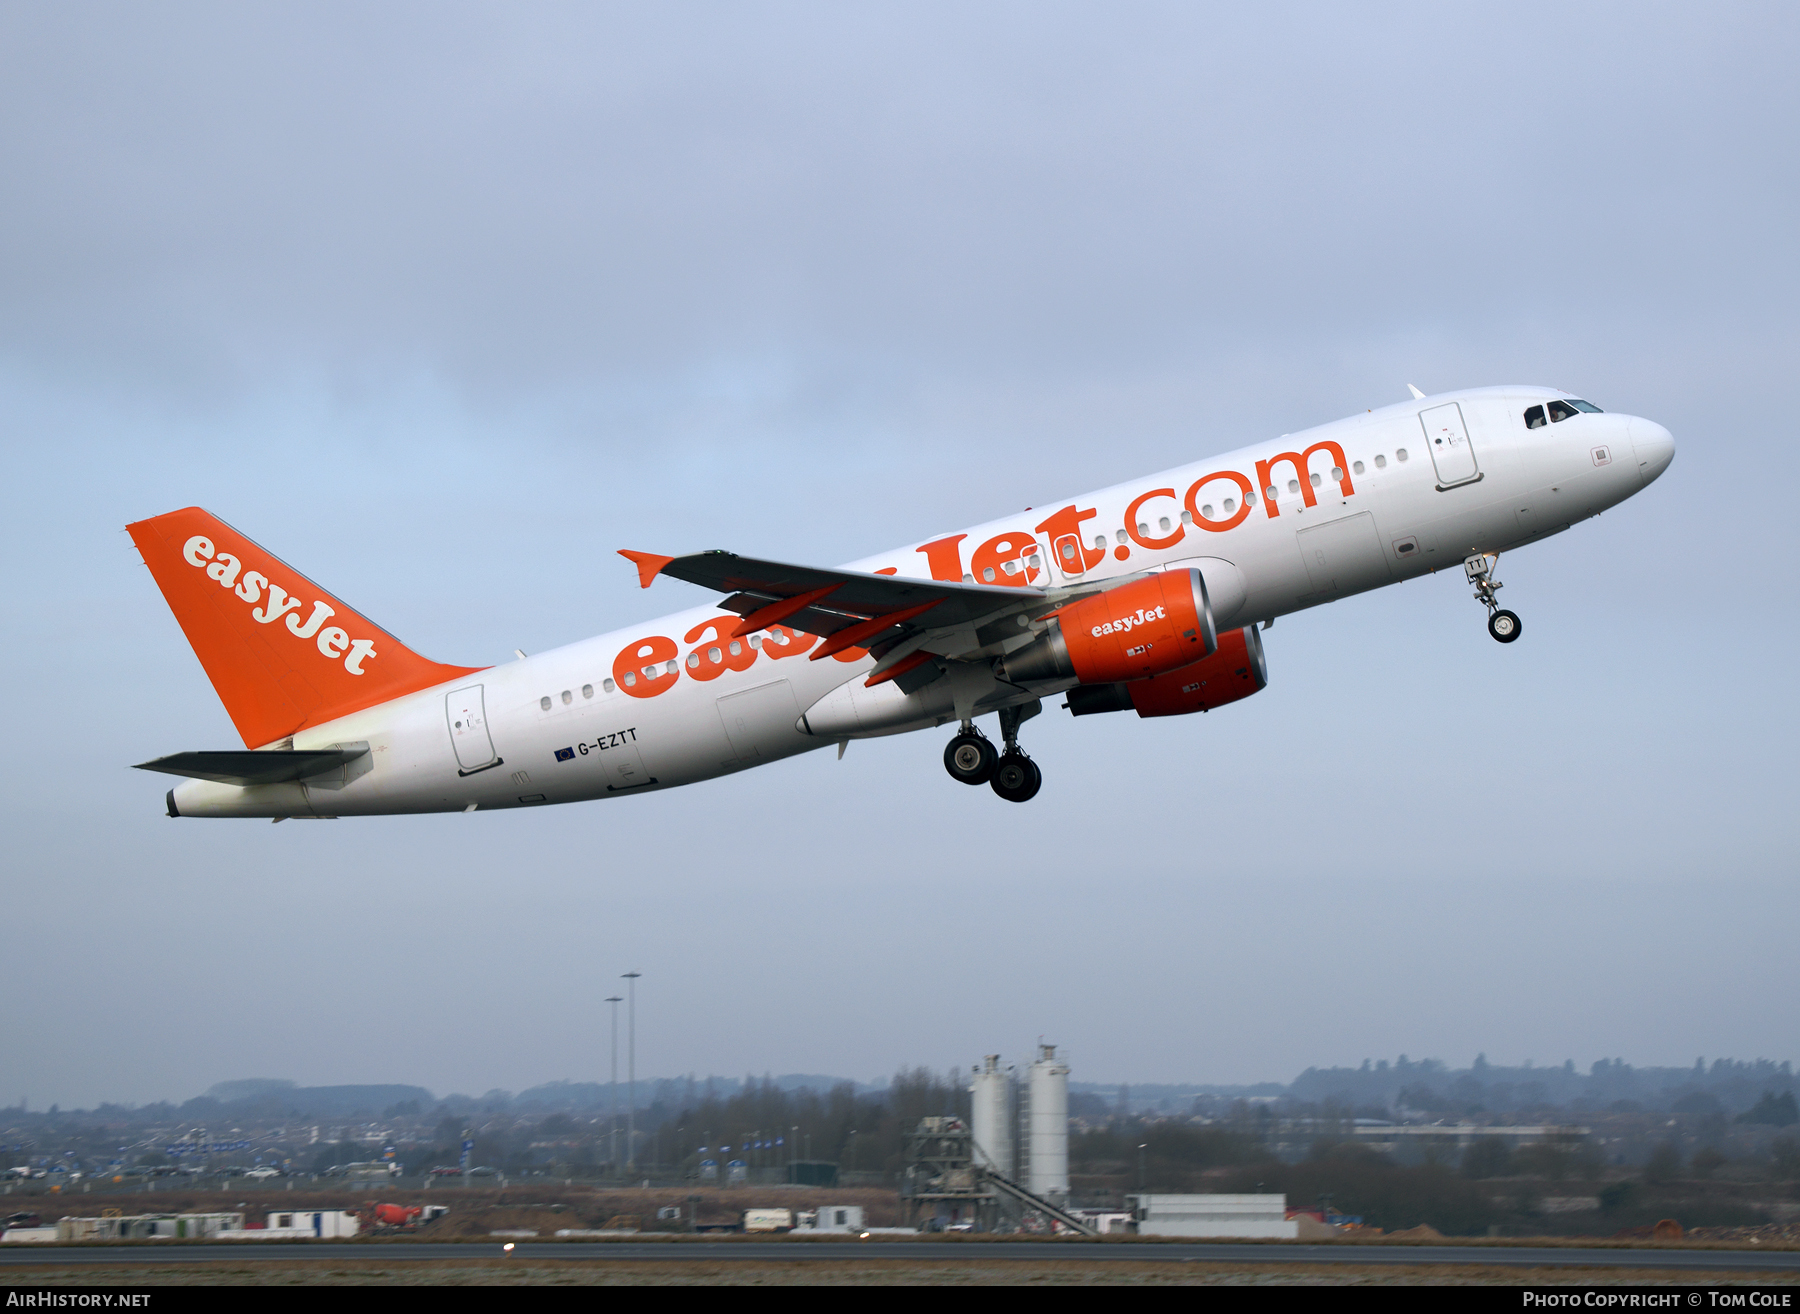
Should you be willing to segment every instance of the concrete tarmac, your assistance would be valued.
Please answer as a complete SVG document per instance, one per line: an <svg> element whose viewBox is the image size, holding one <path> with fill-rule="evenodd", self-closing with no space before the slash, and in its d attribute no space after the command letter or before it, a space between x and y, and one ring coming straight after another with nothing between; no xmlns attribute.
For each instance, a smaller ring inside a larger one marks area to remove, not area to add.
<svg viewBox="0 0 1800 1314"><path fill-rule="evenodd" d="M960 1241L758 1242L684 1240L661 1242L516 1242L510 1258L518 1262L593 1261L784 1261L1033 1261L1295 1263L1355 1266L1408 1265L1477 1265L1528 1268L1588 1267L1743 1273L1800 1273L1800 1251L1502 1246L1265 1245L1189 1243ZM503 1239L471 1242L260 1243L144 1244L86 1246L17 1244L0 1249L0 1270L25 1265L88 1265L266 1261L381 1262L493 1259L503 1255Z"/></svg>

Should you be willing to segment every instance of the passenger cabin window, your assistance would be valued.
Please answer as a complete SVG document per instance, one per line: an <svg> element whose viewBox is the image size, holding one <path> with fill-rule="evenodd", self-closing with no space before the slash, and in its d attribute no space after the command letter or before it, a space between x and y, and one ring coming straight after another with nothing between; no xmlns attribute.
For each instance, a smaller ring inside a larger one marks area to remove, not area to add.
<svg viewBox="0 0 1800 1314"><path fill-rule="evenodd" d="M1523 414L1527 429L1534 429L1542 427L1547 423L1543 406L1539 405L1530 408Z"/></svg>
<svg viewBox="0 0 1800 1314"><path fill-rule="evenodd" d="M1554 401L1548 405L1549 418L1552 423L1560 422L1572 417L1578 413L1575 408L1562 401Z"/></svg>

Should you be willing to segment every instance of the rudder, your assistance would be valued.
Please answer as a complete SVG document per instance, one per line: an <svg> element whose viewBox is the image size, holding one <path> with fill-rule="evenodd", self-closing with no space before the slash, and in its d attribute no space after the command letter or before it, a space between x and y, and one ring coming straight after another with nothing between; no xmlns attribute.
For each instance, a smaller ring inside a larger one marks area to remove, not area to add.
<svg viewBox="0 0 1800 1314"><path fill-rule="evenodd" d="M191 507L126 526L247 747L262 747L303 729L481 669L444 665L426 660L273 555L199 507Z"/></svg>

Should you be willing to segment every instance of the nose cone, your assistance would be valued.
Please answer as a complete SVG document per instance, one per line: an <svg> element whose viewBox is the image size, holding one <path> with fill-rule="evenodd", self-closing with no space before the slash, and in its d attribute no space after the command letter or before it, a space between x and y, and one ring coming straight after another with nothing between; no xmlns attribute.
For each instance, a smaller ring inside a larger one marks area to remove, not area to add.
<svg viewBox="0 0 1800 1314"><path fill-rule="evenodd" d="M1629 422L1629 433L1636 455L1642 481L1646 486L1660 476L1673 460L1675 445L1670 431L1656 422L1634 416Z"/></svg>

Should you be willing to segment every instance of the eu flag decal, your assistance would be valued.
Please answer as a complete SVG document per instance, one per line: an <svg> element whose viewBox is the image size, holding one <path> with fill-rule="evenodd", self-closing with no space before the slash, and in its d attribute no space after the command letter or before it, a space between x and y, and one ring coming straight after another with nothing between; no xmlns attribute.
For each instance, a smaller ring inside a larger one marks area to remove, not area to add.
<svg viewBox="0 0 1800 1314"><path fill-rule="evenodd" d="M575 750L571 747L565 747L555 751L555 761L562 762L570 760L575 756Z"/></svg>

